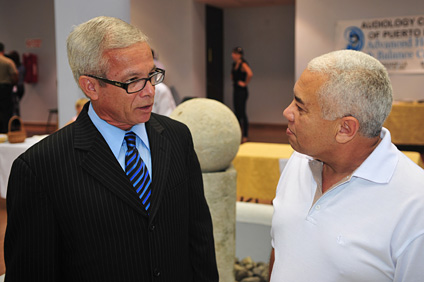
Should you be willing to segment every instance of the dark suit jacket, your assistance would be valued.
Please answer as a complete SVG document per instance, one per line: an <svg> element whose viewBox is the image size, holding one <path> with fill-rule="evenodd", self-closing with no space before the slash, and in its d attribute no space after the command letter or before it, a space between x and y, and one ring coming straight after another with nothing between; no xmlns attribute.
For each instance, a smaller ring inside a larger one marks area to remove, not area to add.
<svg viewBox="0 0 424 282"><path fill-rule="evenodd" d="M146 125L151 150L153 175L152 184L151 215L147 215L127 177L102 136L87 116L88 103L75 122L39 142L15 160L9 180L7 199L8 222L5 239L6 281L197 281L218 281L211 218L204 194L200 166L192 144L191 134L185 125L169 118L153 114Z"/></svg>

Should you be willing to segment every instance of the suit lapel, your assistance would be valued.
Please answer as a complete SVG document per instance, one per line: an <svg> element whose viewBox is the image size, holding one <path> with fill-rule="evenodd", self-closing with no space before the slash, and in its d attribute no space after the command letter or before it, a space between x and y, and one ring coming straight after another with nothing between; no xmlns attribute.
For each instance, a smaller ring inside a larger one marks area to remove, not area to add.
<svg viewBox="0 0 424 282"><path fill-rule="evenodd" d="M140 213L146 216L148 215L142 206L133 187L103 137L91 121L87 113L88 105L87 104L75 123L75 149L79 149L85 151L80 165L90 174L101 183L105 188L109 190Z"/></svg>
<svg viewBox="0 0 424 282"><path fill-rule="evenodd" d="M168 139L167 139L161 134L164 130L163 126L158 122L153 113L151 117L146 124L146 128L149 139L150 148L151 152L152 164L152 194L151 205L152 209L150 212L150 219L153 219L159 208L160 204L165 188L165 184L168 174L170 165L170 161L171 145Z"/></svg>

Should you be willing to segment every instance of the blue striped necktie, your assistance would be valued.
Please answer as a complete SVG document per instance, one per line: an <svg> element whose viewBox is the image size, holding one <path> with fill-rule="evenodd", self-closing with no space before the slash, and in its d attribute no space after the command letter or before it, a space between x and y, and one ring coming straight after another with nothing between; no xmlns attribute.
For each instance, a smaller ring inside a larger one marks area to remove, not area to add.
<svg viewBox="0 0 424 282"><path fill-rule="evenodd" d="M131 131L126 133L124 138L127 144L127 151L125 155L125 170L128 177L131 183L134 187L138 196L141 200L143 205L147 211L149 211L150 203L151 189L150 185L151 181L148 170L146 165L142 159L136 147L136 137L135 133Z"/></svg>

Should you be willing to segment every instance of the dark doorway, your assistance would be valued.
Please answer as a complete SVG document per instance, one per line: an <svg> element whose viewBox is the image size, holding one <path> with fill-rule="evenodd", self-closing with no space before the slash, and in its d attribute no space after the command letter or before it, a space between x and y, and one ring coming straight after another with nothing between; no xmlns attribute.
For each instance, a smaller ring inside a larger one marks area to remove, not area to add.
<svg viewBox="0 0 424 282"><path fill-rule="evenodd" d="M207 84L206 88L207 92L207 98L214 99L223 102L224 91L223 86L223 10L206 4L206 66Z"/></svg>

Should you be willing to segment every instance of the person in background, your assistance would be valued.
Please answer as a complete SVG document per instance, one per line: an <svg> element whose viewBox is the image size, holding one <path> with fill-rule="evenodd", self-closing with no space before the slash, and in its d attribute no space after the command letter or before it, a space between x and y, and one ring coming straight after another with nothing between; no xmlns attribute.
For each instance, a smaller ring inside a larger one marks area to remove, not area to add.
<svg viewBox="0 0 424 282"><path fill-rule="evenodd" d="M387 71L378 60L362 52L350 50L340 50L323 55L311 60L294 87L294 100L283 112L288 121L287 133L289 142L295 151L289 160L281 176L273 203L274 209L271 232L273 248L270 265L272 282L307 281L321 282L386 281L411 282L424 281L424 170L409 159L392 144L390 132L382 126L391 109L392 101L392 88Z"/></svg>
<svg viewBox="0 0 424 282"><path fill-rule="evenodd" d="M247 62L243 56L244 52L241 47L235 47L232 52L232 58L233 62L231 72L231 77L233 84L233 101L234 111L237 118L240 124L242 131L242 143L248 141L248 129L249 125L246 110L246 105L248 97L248 90L247 86L251 80L253 73Z"/></svg>
<svg viewBox="0 0 424 282"><path fill-rule="evenodd" d="M218 282L211 215L205 198L201 171L188 126L170 118L152 113L156 85L163 81L165 72L155 66L147 38L139 29L117 18L100 16L76 26L67 39L68 60L76 82L89 99L76 121L43 139L17 158L12 165L7 192L7 225L4 247L6 270L5 281L173 281Z"/></svg>
<svg viewBox="0 0 424 282"><path fill-rule="evenodd" d="M0 133L8 133L8 125L9 121L13 114L13 100L12 96L13 86L17 83L18 79L18 71L13 61L5 56L5 48L4 44L0 42Z"/></svg>
<svg viewBox="0 0 424 282"><path fill-rule="evenodd" d="M152 111L154 113L160 114L162 115L169 116L176 107L176 104L171 91L169 87L164 83L160 83L162 84L158 84L155 88L155 98Z"/></svg>
<svg viewBox="0 0 424 282"><path fill-rule="evenodd" d="M153 106L152 112L155 113L167 116L169 116L176 107L175 100L170 89L166 84L163 82L155 87L155 100ZM152 48L152 54L154 62L157 68L165 69L163 64L159 60L156 54Z"/></svg>
<svg viewBox="0 0 424 282"><path fill-rule="evenodd" d="M14 107L14 115L20 116L20 102L23 97L25 93L24 79L25 77L25 67L21 62L19 53L16 51L12 51L7 54L8 57L14 61L15 65L17 68L19 74L17 84L13 86L13 95L12 95Z"/></svg>
<svg viewBox="0 0 424 282"><path fill-rule="evenodd" d="M65 125L67 125L75 121L82 110L84 105L90 100L86 98L81 98L77 100L75 104L76 115Z"/></svg>

